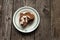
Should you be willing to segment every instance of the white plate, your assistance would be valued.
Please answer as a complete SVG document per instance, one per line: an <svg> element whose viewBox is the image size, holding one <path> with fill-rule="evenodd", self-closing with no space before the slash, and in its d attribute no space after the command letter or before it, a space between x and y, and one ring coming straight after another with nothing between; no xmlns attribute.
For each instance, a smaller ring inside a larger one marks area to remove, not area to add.
<svg viewBox="0 0 60 40"><path fill-rule="evenodd" d="M33 8L28 6L25 6L20 8L14 13L13 18L13 23L16 29L20 31L20 32L27 33L34 31L38 26L40 22L40 16L38 12ZM23 27L19 24L19 20L20 12L25 12L23 11L28 11L34 14L35 18L33 22L30 24L26 26L28 27L25 28L21 28Z"/></svg>

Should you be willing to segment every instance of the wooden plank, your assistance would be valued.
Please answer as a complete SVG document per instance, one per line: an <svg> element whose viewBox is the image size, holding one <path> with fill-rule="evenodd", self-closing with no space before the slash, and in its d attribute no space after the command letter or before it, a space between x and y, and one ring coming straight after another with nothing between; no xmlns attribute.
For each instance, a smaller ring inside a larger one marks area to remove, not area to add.
<svg viewBox="0 0 60 40"><path fill-rule="evenodd" d="M11 40L25 40L21 38L24 36L22 36L23 34L15 29L14 25L12 23L12 27L11 36ZM13 15L15 11L19 8L25 5L25 0L13 0Z"/></svg>
<svg viewBox="0 0 60 40"><path fill-rule="evenodd" d="M2 33L2 24L1 26L2 22L2 2L3 4L2 0L0 0L0 40L4 39L3 38Z"/></svg>
<svg viewBox="0 0 60 40"><path fill-rule="evenodd" d="M54 37L53 35L54 39L55 40L60 40L60 0L53 0L52 5L53 5L52 8L53 6L52 12L53 10L52 16L53 14L52 18L53 17L52 21L52 25L54 33Z"/></svg>
<svg viewBox="0 0 60 40"><path fill-rule="evenodd" d="M51 30L52 40L56 40L54 38L54 29L53 24L54 26L53 22L54 24L54 15L53 11L54 9L53 4L53 0L51 0Z"/></svg>
<svg viewBox="0 0 60 40"><path fill-rule="evenodd" d="M1 40L10 40L10 35L11 29L11 25L12 13L12 2L14 1L10 0L3 0L2 11L1 10L2 14L2 19L1 26L2 32L1 30L2 34L0 35L4 38L0 39Z"/></svg>
<svg viewBox="0 0 60 40"><path fill-rule="evenodd" d="M35 40L52 40L51 37L51 20L50 7L50 0L36 0L36 8L39 13L41 18L40 19L40 23L38 28L35 32Z"/></svg>

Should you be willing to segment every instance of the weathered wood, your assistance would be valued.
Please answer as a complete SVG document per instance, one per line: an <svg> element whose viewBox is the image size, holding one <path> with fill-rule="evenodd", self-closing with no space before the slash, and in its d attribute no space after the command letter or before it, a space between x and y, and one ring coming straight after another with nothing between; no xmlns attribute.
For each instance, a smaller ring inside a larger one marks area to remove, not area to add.
<svg viewBox="0 0 60 40"><path fill-rule="evenodd" d="M0 40L10 40L10 32L11 32L11 21L12 21L12 3L13 1L12 0L3 0L3 4L2 4L2 22L1 22L2 24L1 25L2 28L1 28L2 30L1 32L3 33L1 35L3 36L1 37L2 39L0 39ZM3 37L3 38L2 37Z"/></svg>
<svg viewBox="0 0 60 40"><path fill-rule="evenodd" d="M54 19L53 9L54 10L53 4L53 0L51 0L51 30L52 40L56 40L54 38L54 26L53 28L54 23L53 25Z"/></svg>
<svg viewBox="0 0 60 40"><path fill-rule="evenodd" d="M21 38L24 36L22 36L23 34L15 29L14 25L12 23L12 27L11 36L11 40L25 40ZM13 15L15 11L19 8L25 5L25 0L13 0Z"/></svg>
<svg viewBox="0 0 60 40"><path fill-rule="evenodd" d="M0 40L3 40L2 31L2 24L1 26L2 22L2 0L0 0Z"/></svg>
<svg viewBox="0 0 60 40"><path fill-rule="evenodd" d="M53 35L54 40L60 40L60 0L53 0L52 5L53 9L52 10L53 14L52 12L53 17L52 15L53 19L52 17L53 20L52 21L52 27L54 28L53 32L54 30L54 37Z"/></svg>
<svg viewBox="0 0 60 40"><path fill-rule="evenodd" d="M50 15L50 11L49 11L50 10L50 7L49 6L50 6L50 3L49 4L50 0L36 0L36 8L40 15L41 18L40 18L40 23L38 29L35 31L35 40L51 40L51 15ZM45 10L43 11L43 10ZM44 12L44 11L46 11ZM45 13L46 12L46 13Z"/></svg>

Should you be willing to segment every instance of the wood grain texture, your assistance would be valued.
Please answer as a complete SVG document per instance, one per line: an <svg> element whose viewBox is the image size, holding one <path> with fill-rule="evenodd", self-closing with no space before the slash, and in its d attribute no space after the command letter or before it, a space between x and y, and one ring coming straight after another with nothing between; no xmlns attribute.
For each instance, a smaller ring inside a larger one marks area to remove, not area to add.
<svg viewBox="0 0 60 40"><path fill-rule="evenodd" d="M0 40L4 39L3 38L2 33L2 0L0 0Z"/></svg>
<svg viewBox="0 0 60 40"><path fill-rule="evenodd" d="M56 40L60 40L60 0L53 0L52 5L52 10L53 14L52 12L52 17L53 21L52 19L52 25L54 33L53 39Z"/></svg>
<svg viewBox="0 0 60 40"><path fill-rule="evenodd" d="M50 0L36 0L36 9L39 13L41 18L39 19L41 19L40 22L38 29L35 31L35 40L52 40L51 37L51 25L50 27L51 23L51 19L50 10ZM47 11L48 13L43 12L44 8L45 10L49 10ZM45 8L46 8L47 9L45 9Z"/></svg>
<svg viewBox="0 0 60 40"><path fill-rule="evenodd" d="M0 39L1 40L10 40L10 38L11 34L10 36L11 30L11 26L12 14L12 0L3 0L2 9L1 13L2 11L2 17L1 21L2 19L1 24L2 29L1 27L2 30L1 32L2 34L2 39Z"/></svg>
<svg viewBox="0 0 60 40"><path fill-rule="evenodd" d="M51 30L52 40L57 40L55 39L54 38L54 26L53 28L54 24L53 25L54 22L54 18L55 20L54 16L54 12L52 11L54 11L53 0L51 0Z"/></svg>

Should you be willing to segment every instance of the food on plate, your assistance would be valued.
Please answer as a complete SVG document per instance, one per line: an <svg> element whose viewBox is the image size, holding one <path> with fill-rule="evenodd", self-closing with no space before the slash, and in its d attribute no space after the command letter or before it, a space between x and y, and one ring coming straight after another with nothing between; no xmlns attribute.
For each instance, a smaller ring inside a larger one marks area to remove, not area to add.
<svg viewBox="0 0 60 40"><path fill-rule="evenodd" d="M35 17L34 16L32 13L28 12L24 12L20 13L20 15L19 21L20 25L22 25L24 27L28 25L29 23L33 21Z"/></svg>

